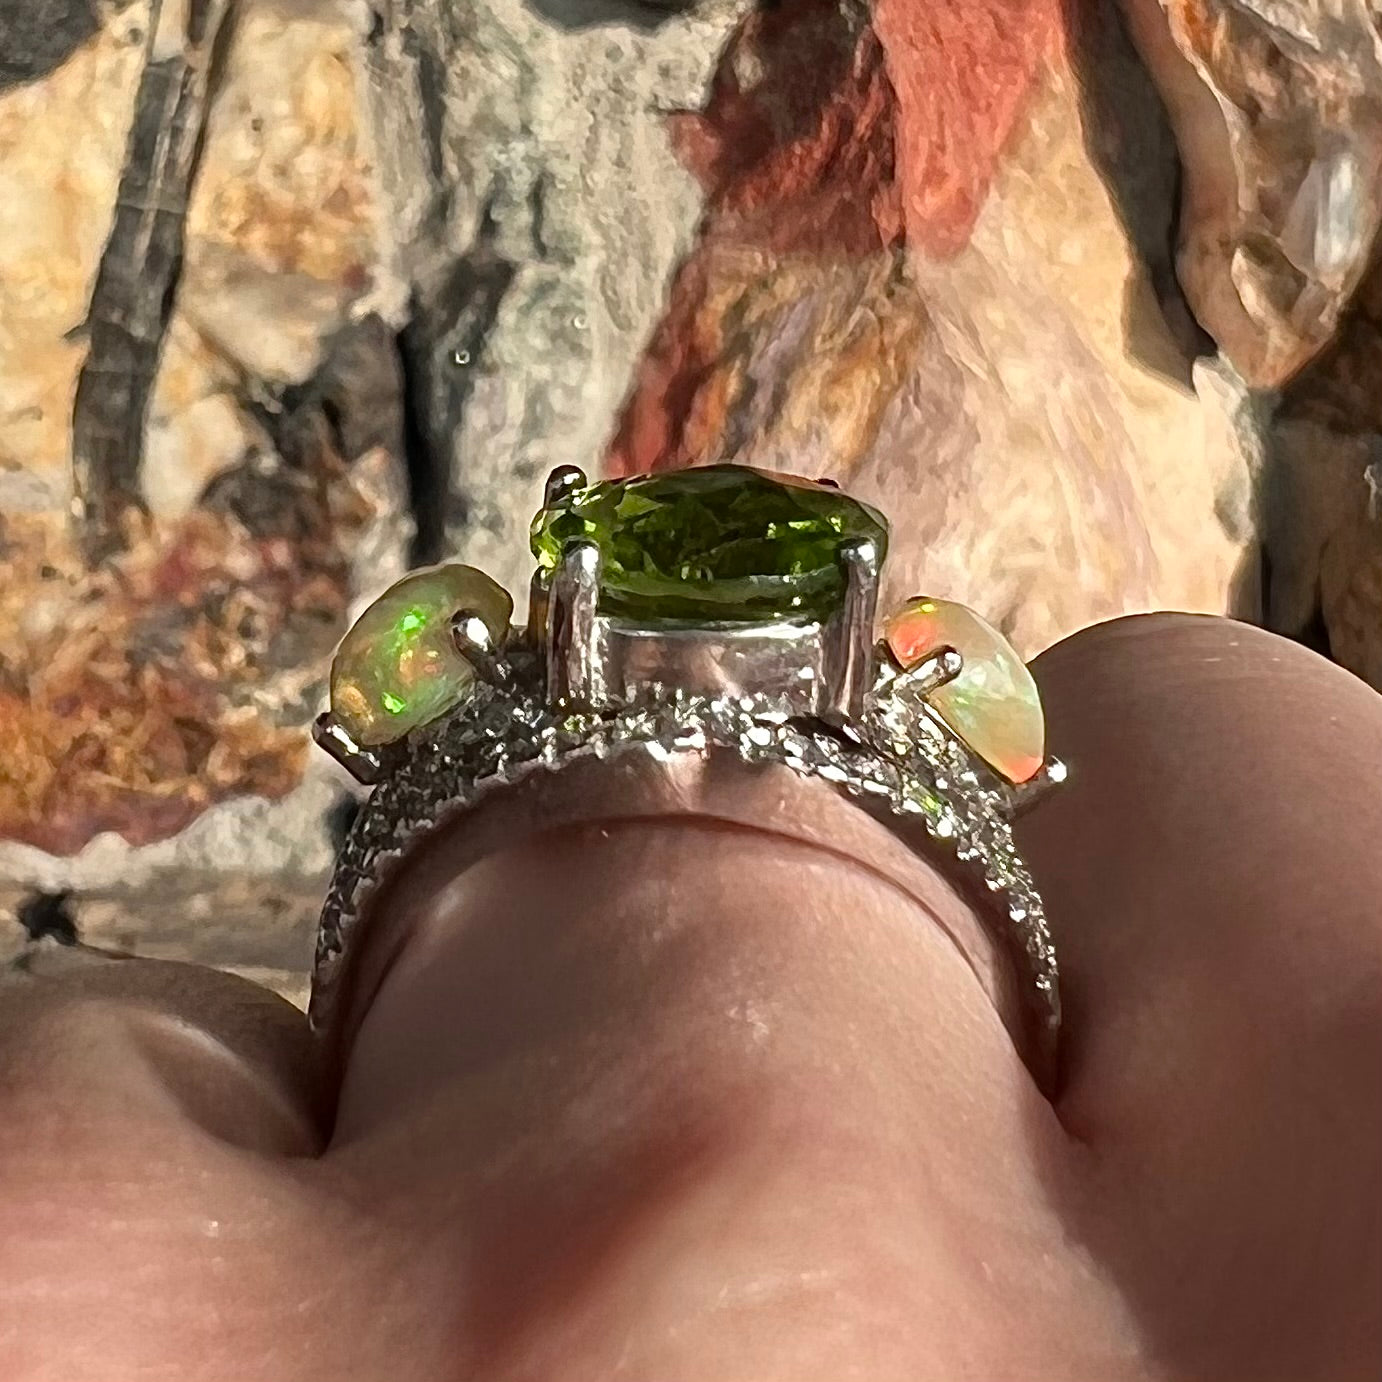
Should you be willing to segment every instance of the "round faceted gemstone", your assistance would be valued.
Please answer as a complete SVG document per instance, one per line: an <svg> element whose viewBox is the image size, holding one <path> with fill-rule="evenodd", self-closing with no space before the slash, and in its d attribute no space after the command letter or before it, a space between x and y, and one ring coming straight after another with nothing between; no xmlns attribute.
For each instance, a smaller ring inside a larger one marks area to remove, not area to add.
<svg viewBox="0 0 1382 1382"><path fill-rule="evenodd" d="M887 523L879 512L837 490L809 481L740 466L716 465L597 483L573 492L538 514L532 528L532 547L542 569L555 569L568 542L584 539L597 544L601 555L600 613L632 619L749 622L787 618L807 620L827 618L841 603L846 580L839 560L841 544L850 539L870 539L882 561L887 545Z"/></svg>
<svg viewBox="0 0 1382 1382"><path fill-rule="evenodd" d="M963 658L963 667L957 678L927 694L927 700L949 726L981 758L1011 782L1025 782L1039 770L1045 757L1044 719L1037 686L1027 666L1000 633L967 606L939 599L917 598L907 602L886 620L884 635L892 655L904 669L912 668L942 646L954 648Z"/></svg>
<svg viewBox="0 0 1382 1382"><path fill-rule="evenodd" d="M466 565L450 564L417 570L387 590L362 613L339 646L330 671L331 714L360 746L377 746L394 740L452 708L467 696L474 684L475 671L455 647L450 624L455 614L464 608L480 618L495 642L505 635L514 605L508 593L484 573Z"/></svg>

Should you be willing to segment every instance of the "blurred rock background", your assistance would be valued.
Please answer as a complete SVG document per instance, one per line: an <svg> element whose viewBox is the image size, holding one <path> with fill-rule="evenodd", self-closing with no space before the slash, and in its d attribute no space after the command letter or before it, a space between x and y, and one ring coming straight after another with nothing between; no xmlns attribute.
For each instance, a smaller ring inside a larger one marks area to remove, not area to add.
<svg viewBox="0 0 1382 1382"><path fill-rule="evenodd" d="M306 740L333 649L351 615L412 563L455 554L526 590L526 527L548 468L563 461L608 474L729 459L840 478L895 519L889 598L925 588L984 609L1030 654L1089 621L1162 605L1232 613L1301 638L1382 688L1382 77L1380 20L1366 0L269 0L0 0L0 959L70 939L224 965L302 997L317 901L353 800L344 779Z"/></svg>

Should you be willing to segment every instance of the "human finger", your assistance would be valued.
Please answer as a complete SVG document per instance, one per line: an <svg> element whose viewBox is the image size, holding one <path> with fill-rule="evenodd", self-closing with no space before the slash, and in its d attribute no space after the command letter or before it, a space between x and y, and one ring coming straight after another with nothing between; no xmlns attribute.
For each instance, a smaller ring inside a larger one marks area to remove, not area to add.
<svg viewBox="0 0 1382 1382"><path fill-rule="evenodd" d="M1092 1149L1089 1193L1068 1200L1077 1233L1118 1278L1158 1350L1190 1376L1371 1378L1382 1353L1382 893L1382 698L1356 678L1301 647L1241 623L1180 614L1122 619L1080 633L1041 656L1036 663L1053 749L1074 765L1070 783L1019 826L1019 838L1043 890L1061 961L1066 1016L1061 1117Z"/></svg>

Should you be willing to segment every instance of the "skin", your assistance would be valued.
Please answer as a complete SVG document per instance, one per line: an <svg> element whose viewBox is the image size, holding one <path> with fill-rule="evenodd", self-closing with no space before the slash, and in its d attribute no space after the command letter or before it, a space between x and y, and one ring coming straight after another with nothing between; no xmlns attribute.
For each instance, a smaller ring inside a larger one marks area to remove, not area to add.
<svg viewBox="0 0 1382 1382"><path fill-rule="evenodd" d="M1382 739L1382 700L1361 682L1300 647L1237 623L1172 614L1117 620L1071 638L1037 660L1052 749L1073 765L1072 781L1021 825L1021 842L1046 897L1062 964L1066 1017L1057 1097L1042 1096L1023 1062L1014 980L982 921L927 862L820 784L720 763L629 774L607 764L508 800L414 856L372 913L340 1029L318 1050L295 1009L239 980L187 966L50 951L0 989L0 1374L9 1382L245 1382L249 1379L656 1379L1136 1382L1363 1382L1382 1369Z"/></svg>

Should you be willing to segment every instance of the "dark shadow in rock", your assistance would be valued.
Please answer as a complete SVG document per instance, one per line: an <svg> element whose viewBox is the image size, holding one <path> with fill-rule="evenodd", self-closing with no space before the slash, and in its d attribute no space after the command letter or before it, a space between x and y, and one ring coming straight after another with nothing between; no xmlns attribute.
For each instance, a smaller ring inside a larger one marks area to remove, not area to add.
<svg viewBox="0 0 1382 1382"><path fill-rule="evenodd" d="M1331 639L1322 608L1317 606L1308 623L1299 630L1290 635L1297 642L1326 658L1333 660Z"/></svg>
<svg viewBox="0 0 1382 1382"><path fill-rule="evenodd" d="M306 382L282 390L276 416L264 412L259 415L285 460L300 469L311 465L323 424L328 445L344 460L350 463L376 447L401 455L405 422L403 414L403 375L393 331L375 313L339 329L323 345L320 365Z"/></svg>
<svg viewBox="0 0 1382 1382"><path fill-rule="evenodd" d="M209 482L200 499L200 507L210 512L228 514L236 520L255 541L307 542L321 530L320 503L311 486L304 484L302 475L275 453L261 451L251 455L242 462L219 473Z"/></svg>
<svg viewBox="0 0 1382 1382"><path fill-rule="evenodd" d="M206 116L221 81L235 23L233 0L187 0L181 19L183 44L169 53L153 50L140 75L109 232L97 269L86 316L89 352L79 371L71 415L71 450L78 536L87 565L94 568L128 545L130 531L127 516L145 509L139 467L145 425L164 336L171 317L182 266L187 202L201 157Z"/></svg>
<svg viewBox="0 0 1382 1382"><path fill-rule="evenodd" d="M17 910L16 919L27 933L30 940L52 939L62 945L76 945L79 939L78 929L70 910L71 893L67 892L50 892L38 891L27 899Z"/></svg>
<svg viewBox="0 0 1382 1382"><path fill-rule="evenodd" d="M405 24L398 32L404 53L414 61L421 118L419 125L431 175L440 193L446 188L445 142L448 122L446 100L448 82L445 62L441 53L433 44L424 40L415 26Z"/></svg>
<svg viewBox="0 0 1382 1382"><path fill-rule="evenodd" d="M1188 388L1194 358L1215 353L1213 341L1195 319L1181 289L1174 266L1179 211L1181 170L1179 154L1164 104L1129 37L1114 0L1064 0L1065 20L1073 68L1079 85L1084 142L1094 167L1106 187L1143 273L1130 279L1125 289L1124 320L1128 353L1147 367Z"/></svg>
<svg viewBox="0 0 1382 1382"><path fill-rule="evenodd" d="M1269 552L1264 549L1261 560L1264 597L1263 601L1264 613L1262 624L1271 631L1294 641L1326 658L1333 660L1330 636L1324 617L1318 585L1314 592L1310 610L1303 623L1288 627L1282 619L1272 619L1270 600L1272 565Z"/></svg>
<svg viewBox="0 0 1382 1382"><path fill-rule="evenodd" d="M603 26L620 26L644 30L654 30L669 20L693 9L696 0L527 0L528 7L548 21L564 29L579 30Z"/></svg>
<svg viewBox="0 0 1382 1382"><path fill-rule="evenodd" d="M332 480L337 460L350 464L377 447L401 456L404 444L403 377L393 332L374 314L340 329L324 342L320 365L308 380L279 390L250 390L241 402L263 429L272 447L257 449L210 480L199 501L204 509L231 514L256 540L284 539L297 544L327 537L332 527L321 484Z"/></svg>
<svg viewBox="0 0 1382 1382"><path fill-rule="evenodd" d="M1370 264L1336 330L1332 341L1283 386L1279 416L1283 422L1307 421L1347 435L1382 434L1382 391L1376 386L1382 367L1382 239L1373 247Z"/></svg>
<svg viewBox="0 0 1382 1382"><path fill-rule="evenodd" d="M58 67L99 29L101 20L94 0L5 0L0 6L0 90L37 80Z"/></svg>
<svg viewBox="0 0 1382 1382"><path fill-rule="evenodd" d="M487 215L470 252L415 288L413 316L397 340L406 397L404 442L416 536L410 558L413 565L437 562L446 552L448 531L465 526L467 515L464 457L459 453L465 415L483 360L484 348L518 268L494 249L494 226Z"/></svg>
<svg viewBox="0 0 1382 1382"><path fill-rule="evenodd" d="M1268 568L1266 551L1260 542L1252 542L1244 549L1229 580L1225 612L1229 617L1260 626L1265 622L1266 600L1265 596Z"/></svg>

